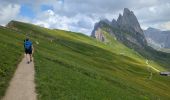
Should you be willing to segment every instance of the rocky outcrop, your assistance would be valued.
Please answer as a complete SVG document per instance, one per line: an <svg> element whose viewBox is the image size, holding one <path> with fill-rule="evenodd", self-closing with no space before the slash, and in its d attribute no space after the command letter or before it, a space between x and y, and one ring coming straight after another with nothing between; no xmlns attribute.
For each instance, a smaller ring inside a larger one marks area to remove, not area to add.
<svg viewBox="0 0 170 100"><path fill-rule="evenodd" d="M161 48L170 48L170 31L162 31L158 29L152 28L151 27L146 30L144 30L145 36L147 40L148 44L149 44L154 47Z"/></svg>
<svg viewBox="0 0 170 100"><path fill-rule="evenodd" d="M115 37L120 41L128 45L132 46L131 43L136 45L140 47L141 48L146 46L147 44L143 31L141 28L139 23L136 17L133 12L126 8L125 8L122 16L121 14L120 14L117 20L117 22L114 18L110 23L109 21L105 19L106 20L102 20L95 24L94 29L92 32L92 37L97 38L99 37L96 37L96 34L99 34L98 31L98 29L104 30L111 34L111 35ZM101 34L103 33L99 33ZM105 37L104 38L105 40Z"/></svg>
<svg viewBox="0 0 170 100"><path fill-rule="evenodd" d="M114 18L111 23L111 26L115 28L118 28L118 24L116 20Z"/></svg>
<svg viewBox="0 0 170 100"><path fill-rule="evenodd" d="M105 27L106 24L111 25L112 23L108 21L110 20L105 19L101 20L100 22L96 23L92 32L91 36L95 38L100 41L103 41L103 43L106 39L102 31L102 28Z"/></svg>
<svg viewBox="0 0 170 100"><path fill-rule="evenodd" d="M6 26L8 28L10 28L17 31L19 30L15 27L15 22L17 21L13 21L13 20L9 22Z"/></svg>
<svg viewBox="0 0 170 100"><path fill-rule="evenodd" d="M105 37L104 34L103 34L101 29L99 27L95 32L95 37L99 40L103 42L105 41Z"/></svg>

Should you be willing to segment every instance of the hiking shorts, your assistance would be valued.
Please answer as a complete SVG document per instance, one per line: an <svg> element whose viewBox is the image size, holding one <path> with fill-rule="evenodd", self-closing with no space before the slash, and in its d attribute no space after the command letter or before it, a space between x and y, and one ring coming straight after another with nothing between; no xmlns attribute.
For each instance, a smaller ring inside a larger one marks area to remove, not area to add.
<svg viewBox="0 0 170 100"><path fill-rule="evenodd" d="M32 54L32 49L25 49L25 53L28 54Z"/></svg>

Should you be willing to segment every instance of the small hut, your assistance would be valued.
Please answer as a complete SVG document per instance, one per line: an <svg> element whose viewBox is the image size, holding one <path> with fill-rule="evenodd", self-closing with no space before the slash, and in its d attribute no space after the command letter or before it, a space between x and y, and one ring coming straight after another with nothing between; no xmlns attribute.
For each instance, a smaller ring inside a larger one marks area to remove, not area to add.
<svg viewBox="0 0 170 100"><path fill-rule="evenodd" d="M165 76L170 76L170 72L160 72L160 75Z"/></svg>

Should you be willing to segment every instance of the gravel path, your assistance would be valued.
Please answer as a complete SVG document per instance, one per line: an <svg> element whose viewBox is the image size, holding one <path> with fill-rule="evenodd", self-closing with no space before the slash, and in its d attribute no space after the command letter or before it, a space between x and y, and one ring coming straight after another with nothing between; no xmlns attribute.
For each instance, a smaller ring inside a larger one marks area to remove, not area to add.
<svg viewBox="0 0 170 100"><path fill-rule="evenodd" d="M36 100L36 94L35 89L34 76L35 72L34 71L34 63L32 62L29 64L27 64L27 61L25 56L23 59L18 66L18 67L14 75L6 92L6 94L2 100Z"/></svg>

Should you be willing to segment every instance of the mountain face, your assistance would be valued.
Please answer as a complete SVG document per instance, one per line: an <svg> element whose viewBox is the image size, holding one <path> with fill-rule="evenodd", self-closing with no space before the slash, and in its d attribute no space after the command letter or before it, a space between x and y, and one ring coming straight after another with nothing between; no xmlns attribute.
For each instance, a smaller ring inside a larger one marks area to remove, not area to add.
<svg viewBox="0 0 170 100"><path fill-rule="evenodd" d="M109 36L117 41L121 42L123 44L129 48L133 49L135 51L147 59L149 59L157 62L162 63L165 61L169 62L169 56L166 56L169 54L159 51L158 51L149 46L148 46L144 33L141 28L139 23L136 17L133 12L126 8L125 8L122 16L121 13L116 21L114 18L110 23L108 20L102 20L95 24L94 29L91 36L95 38L100 41L107 43L111 43L111 41L109 41L108 35L109 33ZM170 40L169 38L164 39L167 41L169 41ZM169 66L167 63L165 66ZM165 33L167 33L166 31Z"/></svg>
<svg viewBox="0 0 170 100"><path fill-rule="evenodd" d="M111 21L110 23L107 19L103 19L105 20L102 20L99 22L95 24L94 29L92 32L91 36L103 42L104 42L105 38L102 32L101 28L104 27L103 23L108 23L106 24L111 25Z"/></svg>
<svg viewBox="0 0 170 100"><path fill-rule="evenodd" d="M158 29L152 28L148 28L148 29L144 31L145 36L149 45L150 45L157 48L170 48L170 31L162 31Z"/></svg>
<svg viewBox="0 0 170 100"><path fill-rule="evenodd" d="M95 24L94 29L92 32L92 37L96 38L101 41L106 40L104 39L98 38L98 35L102 36L103 38L105 37L101 35L103 29L109 33L120 41L133 48L133 46L132 44L136 45L141 48L145 47L147 44L143 31L141 28L139 23L136 17L133 12L126 8L125 8L122 16L121 14L120 14L117 20L117 22L114 18L111 23L107 20L102 20ZM99 32L98 30L100 30L100 34Z"/></svg>
<svg viewBox="0 0 170 100"><path fill-rule="evenodd" d="M118 25L120 28L120 29L134 33L138 33L143 34L143 32L136 17L133 12L126 8L124 10L123 16L120 14L117 20Z"/></svg>

